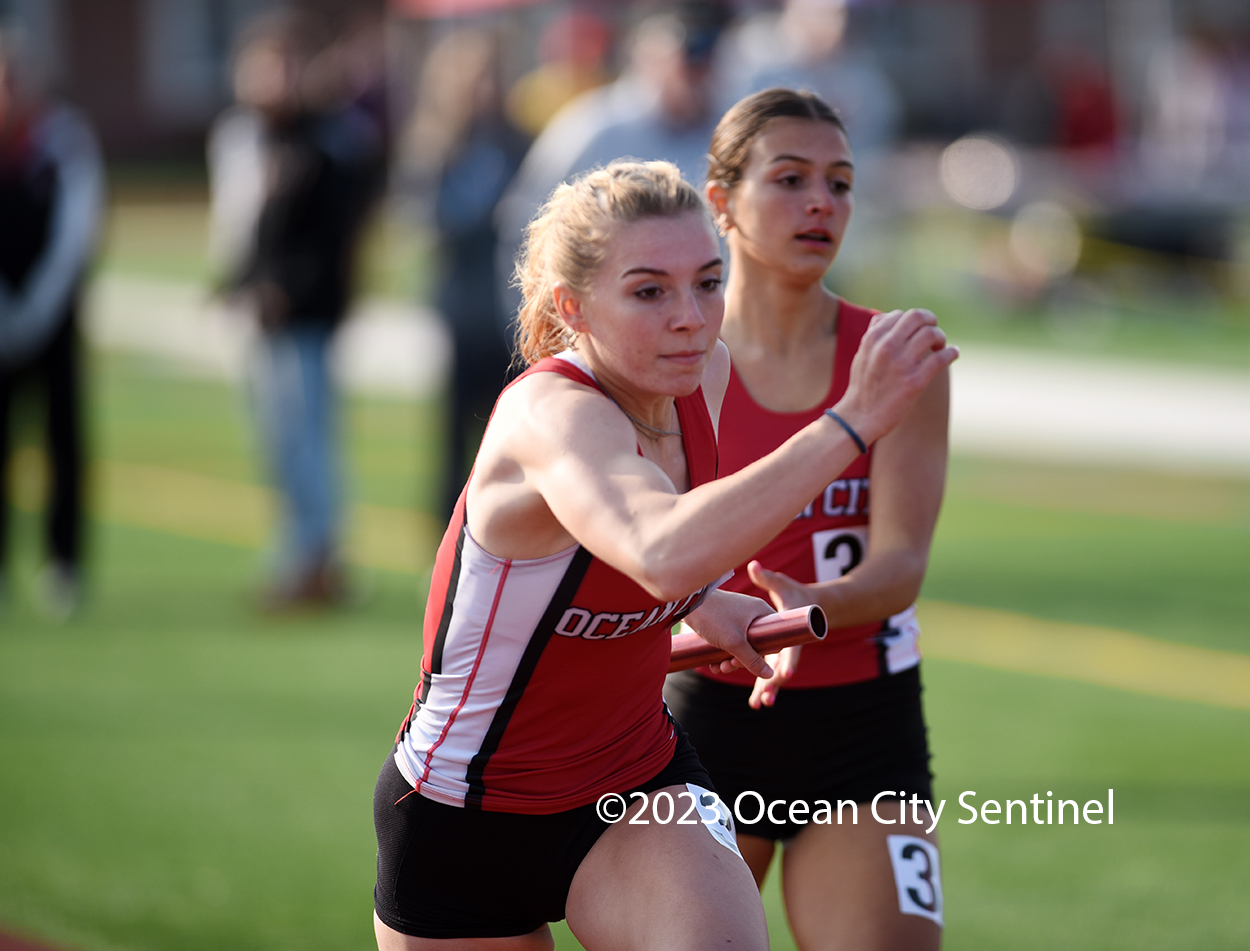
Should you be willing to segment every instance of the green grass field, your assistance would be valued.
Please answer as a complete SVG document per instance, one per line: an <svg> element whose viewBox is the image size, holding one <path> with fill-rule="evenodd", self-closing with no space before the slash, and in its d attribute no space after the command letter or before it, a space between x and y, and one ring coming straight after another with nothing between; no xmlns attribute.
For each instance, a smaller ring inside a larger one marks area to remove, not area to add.
<svg viewBox="0 0 1250 951"><path fill-rule="evenodd" d="M437 535L432 508L439 428L437 404L353 399L346 415L361 605L334 615L273 620L252 611L270 516L242 395L221 383L175 377L153 359L95 355L92 364L94 474L91 594L83 612L65 625L43 619L34 604L38 455L24 451L10 481L20 507L13 528L11 578L0 612L0 927L74 951L365 950L373 946L370 918L374 852L370 802L376 772L408 704L418 668L425 576ZM948 949L1242 949L1250 944L1250 711L944 659L936 649L923 669L938 796L948 800L941 824ZM933 601L1107 627L1206 650L1204 664L1250 657L1250 482L955 458L924 597ZM204 280L201 195L178 202L162 194L131 205L113 221L106 272ZM1177 324L1121 320L1101 348L1117 355L1173 354L1205 364L1244 365L1246 326L1237 310ZM1115 826L959 825L958 795L968 789L983 799L1104 798L1115 788ZM980 319L974 306L954 318L968 336L1060 347L1041 318ZM396 254L374 254L369 282L382 292L421 286L398 258L414 246L373 239ZM792 948L773 876L765 893L776 949ZM560 926L559 947L578 947Z"/></svg>

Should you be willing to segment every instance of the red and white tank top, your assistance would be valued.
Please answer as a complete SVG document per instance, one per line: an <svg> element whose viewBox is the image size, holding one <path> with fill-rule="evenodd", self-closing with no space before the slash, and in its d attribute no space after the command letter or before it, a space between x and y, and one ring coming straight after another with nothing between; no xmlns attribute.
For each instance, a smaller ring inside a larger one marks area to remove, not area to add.
<svg viewBox="0 0 1250 951"><path fill-rule="evenodd" d="M661 693L670 654L672 625L700 605L711 584L675 602L659 602L636 583L579 545L543 558L528 560L500 559L481 548L467 530L463 491L437 553L425 616L422 679L415 693L415 702L397 737L396 765L420 795L448 804L499 812L547 814L591 803L605 792L621 792L657 774L672 757L676 735ZM692 487L715 479L717 464L715 432L701 390L676 400ZM541 360L517 379L538 372L556 372L586 386L602 389L589 373L558 356Z"/></svg>
<svg viewBox="0 0 1250 951"><path fill-rule="evenodd" d="M766 568L785 573L803 583L834 580L861 563L868 544L871 450L856 459L774 539L755 556ZM835 404L847 390L852 361L874 312L842 301L839 310L833 375L829 392L816 408L800 412L773 412L756 404L733 370L719 421L720 476L732 474L772 451ZM805 646L795 677L786 686L794 688L828 686L864 681L909 668L919 662L918 626L914 608L878 622L831 630L822 643ZM768 594L751 583L744 563L722 587L768 599ZM701 667L700 672L724 683L751 684L754 678L743 670L721 675Z"/></svg>

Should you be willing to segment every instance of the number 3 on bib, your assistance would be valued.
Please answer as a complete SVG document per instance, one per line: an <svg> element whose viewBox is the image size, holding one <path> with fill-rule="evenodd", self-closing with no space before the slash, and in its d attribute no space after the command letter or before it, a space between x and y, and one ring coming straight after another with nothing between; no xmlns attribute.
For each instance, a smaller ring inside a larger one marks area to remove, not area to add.
<svg viewBox="0 0 1250 951"><path fill-rule="evenodd" d="M943 903L938 850L935 845L918 837L899 835L889 835L887 842L897 888L900 909L902 913L926 917L936 922L939 926L943 926Z"/></svg>

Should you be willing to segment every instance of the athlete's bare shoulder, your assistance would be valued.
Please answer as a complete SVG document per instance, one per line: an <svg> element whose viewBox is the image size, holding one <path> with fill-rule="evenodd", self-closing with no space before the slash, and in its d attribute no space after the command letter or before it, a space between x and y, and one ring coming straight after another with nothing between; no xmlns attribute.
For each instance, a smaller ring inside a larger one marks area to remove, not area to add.
<svg viewBox="0 0 1250 951"><path fill-rule="evenodd" d="M502 395L483 443L483 449L489 452L497 450L524 466L543 466L549 463L553 453L561 453L573 448L584 452L588 441L593 445L605 434L617 437L607 441L616 448L631 448L634 443L633 431L625 418L599 387L552 372L533 373L516 382Z"/></svg>
<svg viewBox="0 0 1250 951"><path fill-rule="evenodd" d="M552 554L574 544L574 539L555 517L544 496L561 477L576 482L579 472L606 460L614 453L633 449L633 430L627 420L598 389L554 372L530 374L512 385L501 396L481 444L470 483L467 505L470 532L484 549L502 558L534 558Z"/></svg>

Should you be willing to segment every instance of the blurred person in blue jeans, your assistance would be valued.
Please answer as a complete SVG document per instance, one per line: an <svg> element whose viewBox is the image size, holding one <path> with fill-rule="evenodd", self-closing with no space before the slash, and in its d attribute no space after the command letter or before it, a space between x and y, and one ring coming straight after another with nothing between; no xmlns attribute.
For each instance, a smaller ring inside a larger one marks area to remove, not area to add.
<svg viewBox="0 0 1250 951"><path fill-rule="evenodd" d="M208 144L213 200L213 239L216 255L226 268L225 291L256 318L259 334L252 384L261 433L282 507L282 523L273 576L260 601L263 609L333 606L346 596L341 552L343 510L336 393L328 359L333 335L348 310L358 240L380 180L382 152L378 128L363 112L344 103L337 58L323 40L321 24L307 15L284 11L256 22L246 33L236 60L234 81L237 104L216 120Z"/></svg>
<svg viewBox="0 0 1250 951"><path fill-rule="evenodd" d="M99 230L105 177L96 141L88 124L75 110L45 95L12 36L0 32L0 486L13 452L12 418L18 401L27 396L42 402L49 485L45 529L48 560L40 588L43 607L58 620L69 616L78 605L81 589L84 523L84 460L79 313L80 294ZM0 489L0 592L3 596L8 510L8 499Z"/></svg>

